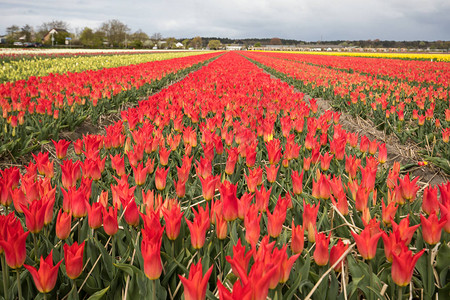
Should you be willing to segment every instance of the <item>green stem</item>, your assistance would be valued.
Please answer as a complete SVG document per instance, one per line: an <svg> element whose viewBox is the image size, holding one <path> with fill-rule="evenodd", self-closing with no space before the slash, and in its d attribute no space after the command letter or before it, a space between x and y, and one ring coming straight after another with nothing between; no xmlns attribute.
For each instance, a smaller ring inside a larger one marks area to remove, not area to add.
<svg viewBox="0 0 450 300"><path fill-rule="evenodd" d="M174 245L175 241L173 240L171 240L171 253L173 258L175 258L175 254Z"/></svg>
<svg viewBox="0 0 450 300"><path fill-rule="evenodd" d="M370 260L368 260L369 272L369 281L370 287L374 288L373 283L373 272L372 261ZM371 291L369 291L368 294L368 299L371 300L373 299L373 295Z"/></svg>
<svg viewBox="0 0 450 300"><path fill-rule="evenodd" d="M76 291L77 291L77 287L75 279L70 279L70 280L72 284L73 289L72 287L72 289Z"/></svg>
<svg viewBox="0 0 450 300"><path fill-rule="evenodd" d="M220 255L221 259L221 270L224 275L225 260L224 251L224 241L222 240L220 240L220 247L221 251Z"/></svg>
<svg viewBox="0 0 450 300"><path fill-rule="evenodd" d="M81 217L78 221L77 230L78 228L78 242L80 245L81 241L81 222L82 218Z"/></svg>
<svg viewBox="0 0 450 300"><path fill-rule="evenodd" d="M20 277L20 273L19 269L16 269L17 277L17 283L18 295L18 299L21 300L23 299L22 295L21 282Z"/></svg>
<svg viewBox="0 0 450 300"><path fill-rule="evenodd" d="M47 293L44 293L43 296L44 300L47 300Z"/></svg>
<svg viewBox="0 0 450 300"><path fill-rule="evenodd" d="M115 239L113 235L111 238L112 248L112 252L111 250L112 254L110 255L112 255L112 259L114 263L115 261Z"/></svg>
<svg viewBox="0 0 450 300"><path fill-rule="evenodd" d="M156 280L152 280L152 299L154 300L158 299L156 297Z"/></svg>
<svg viewBox="0 0 450 300"><path fill-rule="evenodd" d="M2 255L1 258L2 273L4 292L4 298L7 299L8 299L8 295L9 277L8 267L6 263L5 255Z"/></svg>
<svg viewBox="0 0 450 300"><path fill-rule="evenodd" d="M38 252L37 252L39 248L38 245L38 243L36 237L36 233L31 234L33 235L34 249L35 261L38 261Z"/></svg>
<svg viewBox="0 0 450 300"><path fill-rule="evenodd" d="M434 282L433 277L433 261L432 250L433 246L431 245L429 245L429 254L428 252L429 258L429 263L427 275L428 277L428 293L431 299L433 292L432 290Z"/></svg>
<svg viewBox="0 0 450 300"><path fill-rule="evenodd" d="M276 296L277 300L279 300L283 299L282 292L282 285L279 283L277 286L276 292L277 298Z"/></svg>
<svg viewBox="0 0 450 300"><path fill-rule="evenodd" d="M398 287L398 300L401 300L403 296L403 287L399 286Z"/></svg>

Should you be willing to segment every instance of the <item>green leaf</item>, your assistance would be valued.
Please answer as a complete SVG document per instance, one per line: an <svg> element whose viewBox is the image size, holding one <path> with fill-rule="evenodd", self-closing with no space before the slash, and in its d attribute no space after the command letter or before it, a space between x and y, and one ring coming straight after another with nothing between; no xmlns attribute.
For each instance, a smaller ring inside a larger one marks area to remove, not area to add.
<svg viewBox="0 0 450 300"><path fill-rule="evenodd" d="M438 273L441 285L444 286L447 281L447 274L449 269L450 263L450 248L444 242L440 248L437 254L436 259L436 269Z"/></svg>
<svg viewBox="0 0 450 300"><path fill-rule="evenodd" d="M136 274L140 276L145 276L143 272L143 271L132 265L120 263L113 263L114 266L119 269L123 271L128 274L128 275L133 276Z"/></svg>
<svg viewBox="0 0 450 300"><path fill-rule="evenodd" d="M367 287L367 288L377 295L378 299L386 299L386 297L382 295L381 294L379 290L381 290L374 287L368 286Z"/></svg>
<svg viewBox="0 0 450 300"><path fill-rule="evenodd" d="M438 290L438 293L439 299L450 299L450 282L448 282L444 287Z"/></svg>
<svg viewBox="0 0 450 300"><path fill-rule="evenodd" d="M79 298L79 296L77 290L76 285L73 285L71 290L68 295L68 300L78 300Z"/></svg>
<svg viewBox="0 0 450 300"><path fill-rule="evenodd" d="M101 266L104 267L110 280L112 280L114 276L114 273L112 259L111 257L104 247L99 241L95 239L95 243L97 247L100 250L102 258L104 264Z"/></svg>
<svg viewBox="0 0 450 300"><path fill-rule="evenodd" d="M90 300L98 300L102 298L106 293L109 290L110 286L107 287L95 293L87 299Z"/></svg>

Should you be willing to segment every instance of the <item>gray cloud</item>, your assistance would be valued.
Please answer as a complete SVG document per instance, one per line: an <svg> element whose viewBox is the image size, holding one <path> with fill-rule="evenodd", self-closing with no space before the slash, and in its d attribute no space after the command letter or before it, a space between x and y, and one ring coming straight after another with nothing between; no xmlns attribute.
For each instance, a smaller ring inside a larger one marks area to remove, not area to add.
<svg viewBox="0 0 450 300"><path fill-rule="evenodd" d="M163 36L190 37L198 35L236 38L257 37L279 37L312 41L321 39L332 40L386 39L391 40L450 40L450 2L445 0L342 0L338 1L320 0L283 0L279 1L257 0L240 1L232 0L201 1L197 0L134 0L130 1L110 0L85 1L81 0L58 1L48 0L33 1L23 0L0 0L0 8L2 15L0 22L0 33L4 33L7 26L29 24L36 27L45 22L53 20L63 20L69 23L73 30L86 26L97 28L101 23L110 19L118 19L126 24L134 31L141 29L149 34L160 32Z"/></svg>

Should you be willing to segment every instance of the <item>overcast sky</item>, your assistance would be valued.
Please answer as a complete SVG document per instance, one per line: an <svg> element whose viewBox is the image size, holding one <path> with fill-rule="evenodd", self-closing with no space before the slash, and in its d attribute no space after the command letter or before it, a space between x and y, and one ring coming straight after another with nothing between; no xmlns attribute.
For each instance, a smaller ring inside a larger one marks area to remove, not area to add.
<svg viewBox="0 0 450 300"><path fill-rule="evenodd" d="M102 22L112 19L117 19L129 26L132 32L141 29L149 35L158 32L164 37L189 38L199 35L206 37L251 38L276 37L309 41L328 40L365 40L370 39L393 40L450 40L450 0L444 0L275 0L159 0L62 0L58 1L46 0L0 0L0 34L6 34L6 27L13 25L21 26L28 24L36 28L45 21L62 20L68 23L72 32L86 26L96 29Z"/></svg>

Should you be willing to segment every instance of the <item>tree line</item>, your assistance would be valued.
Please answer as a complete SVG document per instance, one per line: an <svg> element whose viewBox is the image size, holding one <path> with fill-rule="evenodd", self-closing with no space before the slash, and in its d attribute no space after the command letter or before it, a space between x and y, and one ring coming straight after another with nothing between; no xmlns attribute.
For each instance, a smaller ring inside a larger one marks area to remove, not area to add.
<svg viewBox="0 0 450 300"><path fill-rule="evenodd" d="M35 28L26 23L24 26L12 25L6 28L6 34L5 43L12 45L16 42L35 43L40 43L50 45L65 45L68 37L71 45L92 48L112 47L119 48L153 48L164 49L187 48L199 49L207 47L211 49L219 49L228 44L239 44L246 48L253 46L270 45L314 45L318 44L335 45L346 47L371 48L398 48L421 49L443 49L448 51L450 47L450 41L389 41L376 39L372 40L357 40L305 41L292 39L272 38L253 38L235 39L215 37L204 37L184 38L178 39L174 37L163 37L160 32L149 35L140 29L134 32L131 31L130 27L119 20L113 19L104 22L97 28L86 27L70 32L70 27L67 22L59 20L49 22L45 22ZM44 38L52 28L59 29L57 33L53 35L53 40L44 40Z"/></svg>
<svg viewBox="0 0 450 300"><path fill-rule="evenodd" d="M191 48L196 49L200 49L208 46L211 49L218 49L223 45L218 41L209 41L204 42L201 37L177 39L173 37L163 37L161 33L154 33L150 36L140 29L132 33L129 26L117 19L113 19L102 23L99 27L94 29L89 27L78 28L73 32L70 31L70 27L67 22L59 20L49 22L45 22L41 25L35 28L27 24L23 26L13 25L6 28L6 36L3 42L8 45L13 45L18 42L33 45L39 44L48 45L62 45L69 44L73 46L81 46L89 48L144 48L173 49L180 48L187 49ZM56 33L53 34L51 39L44 39L52 29L56 29Z"/></svg>

